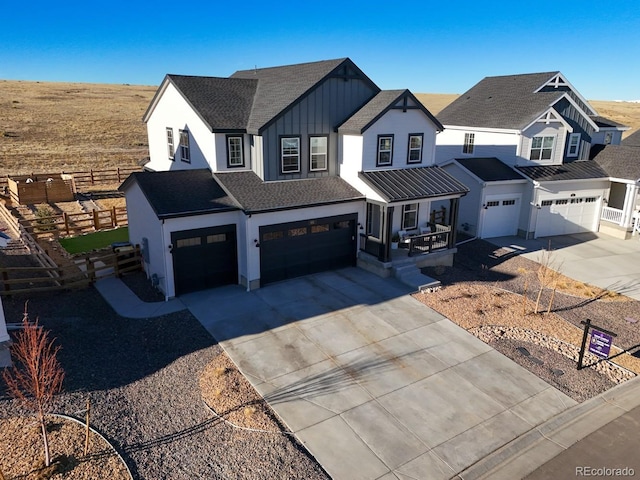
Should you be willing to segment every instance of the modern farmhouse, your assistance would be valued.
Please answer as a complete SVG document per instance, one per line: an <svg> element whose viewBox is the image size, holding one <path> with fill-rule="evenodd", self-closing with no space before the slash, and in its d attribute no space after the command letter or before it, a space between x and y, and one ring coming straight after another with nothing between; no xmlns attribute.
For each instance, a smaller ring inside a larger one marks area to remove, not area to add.
<svg viewBox="0 0 640 480"><path fill-rule="evenodd" d="M614 158L623 132L629 128L599 116L597 112L569 82L561 72L553 72L491 77L485 78L458 98L437 116L447 130L437 137L436 160L445 170L470 188L470 193L461 200L457 227L468 234L482 238L516 235L528 238L601 231L624 238L629 236L639 202L638 198L640 171L630 159ZM622 162L630 168L617 168Z"/></svg>
<svg viewBox="0 0 640 480"><path fill-rule="evenodd" d="M383 91L348 58L238 72L227 78L166 75L144 117L148 130L150 158L145 171L133 174L121 186L127 198L130 240L141 245L147 273L167 297L223 284L242 284L249 290L283 279L357 264L384 276L396 273L399 262L422 265L451 263L455 252L455 226L459 200L468 188L434 163L436 139L443 126L408 90ZM403 248L391 250L396 236Z"/></svg>

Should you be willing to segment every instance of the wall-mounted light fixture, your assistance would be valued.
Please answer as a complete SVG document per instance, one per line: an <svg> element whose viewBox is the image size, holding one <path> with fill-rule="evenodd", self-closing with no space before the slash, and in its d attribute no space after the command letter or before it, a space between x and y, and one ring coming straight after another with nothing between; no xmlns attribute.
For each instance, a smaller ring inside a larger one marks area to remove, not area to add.
<svg viewBox="0 0 640 480"><path fill-rule="evenodd" d="M254 239L254 243L257 248L259 248L260 244L259 244L257 239Z"/></svg>

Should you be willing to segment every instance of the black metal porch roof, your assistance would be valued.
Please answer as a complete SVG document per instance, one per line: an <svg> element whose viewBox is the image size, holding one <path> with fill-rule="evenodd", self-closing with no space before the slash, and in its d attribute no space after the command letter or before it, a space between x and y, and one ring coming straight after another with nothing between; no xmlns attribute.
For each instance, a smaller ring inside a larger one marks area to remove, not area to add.
<svg viewBox="0 0 640 480"><path fill-rule="evenodd" d="M431 198L453 195L465 195L469 189L438 166L428 167L359 172L359 177L379 193L389 203L393 202Z"/></svg>

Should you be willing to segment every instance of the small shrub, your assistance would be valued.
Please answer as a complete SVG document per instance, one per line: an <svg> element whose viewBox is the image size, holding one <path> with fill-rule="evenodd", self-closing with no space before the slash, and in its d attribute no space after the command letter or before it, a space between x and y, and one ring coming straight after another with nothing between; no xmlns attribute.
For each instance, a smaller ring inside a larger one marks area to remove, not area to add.
<svg viewBox="0 0 640 480"><path fill-rule="evenodd" d="M55 213L51 207L47 204L41 204L37 205L34 214L36 218L36 222L40 231L48 231L55 230L56 228L53 220L47 217L52 217Z"/></svg>

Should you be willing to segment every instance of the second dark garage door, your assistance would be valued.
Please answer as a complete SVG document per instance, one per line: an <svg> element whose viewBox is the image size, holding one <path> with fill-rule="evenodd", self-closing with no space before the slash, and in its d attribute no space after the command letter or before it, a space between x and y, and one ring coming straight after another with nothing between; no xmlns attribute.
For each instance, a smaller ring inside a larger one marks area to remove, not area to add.
<svg viewBox="0 0 640 480"><path fill-rule="evenodd" d="M260 227L260 259L261 285L322 271L353 266L356 262L356 234L357 214L351 214Z"/></svg>
<svg viewBox="0 0 640 480"><path fill-rule="evenodd" d="M172 232L171 237L176 295L218 286L237 283L238 279L236 233L236 225L226 225L206 228Z"/></svg>

